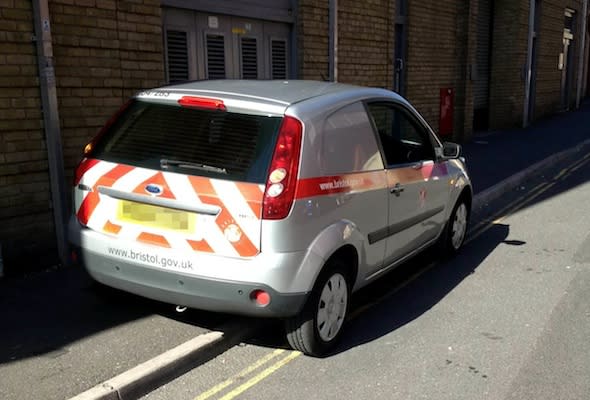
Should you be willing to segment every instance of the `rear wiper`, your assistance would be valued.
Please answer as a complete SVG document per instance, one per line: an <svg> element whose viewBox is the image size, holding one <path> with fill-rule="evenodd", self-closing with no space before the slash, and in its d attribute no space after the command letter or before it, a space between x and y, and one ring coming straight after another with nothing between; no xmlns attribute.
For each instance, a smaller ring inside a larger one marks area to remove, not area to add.
<svg viewBox="0 0 590 400"><path fill-rule="evenodd" d="M195 169L210 172L220 173L223 174L227 174L227 170L225 168L221 168L204 164L185 161L165 159L160 159L160 167L166 169L170 167L189 169Z"/></svg>

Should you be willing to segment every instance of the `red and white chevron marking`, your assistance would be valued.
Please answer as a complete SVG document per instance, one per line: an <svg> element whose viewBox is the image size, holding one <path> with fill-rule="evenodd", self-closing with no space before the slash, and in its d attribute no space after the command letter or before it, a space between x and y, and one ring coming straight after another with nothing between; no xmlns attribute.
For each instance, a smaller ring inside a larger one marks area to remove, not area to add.
<svg viewBox="0 0 590 400"><path fill-rule="evenodd" d="M213 179L168 172L157 171L103 161L89 160L90 167L84 174L80 183L93 189L90 191L78 190L76 213L80 222L91 229L129 240L133 240L163 247L181 250L191 250L237 257L252 257L259 253L260 245L261 213L264 185ZM222 211L216 216L201 214L196 216L197 220L195 232L191 234L184 232L154 228L117 220L118 199L99 193L98 188L102 186L125 192L133 193L150 197L144 188L149 184L158 184L164 189L160 197L196 205L203 204L217 206Z"/></svg>

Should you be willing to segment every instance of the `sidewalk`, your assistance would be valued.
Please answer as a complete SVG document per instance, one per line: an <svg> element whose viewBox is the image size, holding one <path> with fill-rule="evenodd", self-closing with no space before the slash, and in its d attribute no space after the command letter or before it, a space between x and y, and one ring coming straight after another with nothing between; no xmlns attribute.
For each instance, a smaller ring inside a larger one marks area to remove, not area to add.
<svg viewBox="0 0 590 400"><path fill-rule="evenodd" d="M92 289L90 281L80 269L71 268L39 273L29 277L0 280L0 314L3 318L0 333L0 398L6 400L30 398L59 399L69 398L195 337L206 333L233 319L226 316L189 310L186 314L176 314L173 307L126 294L108 293L106 297ZM471 142L463 145L463 153L467 160L476 196L476 203L482 204L526 182L527 177L537 173L536 167L548 166L567 156L574 156L584 143L584 153L590 150L590 101L586 101L579 110L554 116L537 122L527 129L516 129L476 135ZM146 382L162 381L172 368L168 365L128 384L136 386ZM176 363L173 368L183 367Z"/></svg>
<svg viewBox="0 0 590 400"><path fill-rule="evenodd" d="M590 99L586 99L578 110L560 114L537 121L527 128L488 132L474 135L472 141L463 145L463 153L466 159L476 195L539 162L566 150L582 144L590 139Z"/></svg>

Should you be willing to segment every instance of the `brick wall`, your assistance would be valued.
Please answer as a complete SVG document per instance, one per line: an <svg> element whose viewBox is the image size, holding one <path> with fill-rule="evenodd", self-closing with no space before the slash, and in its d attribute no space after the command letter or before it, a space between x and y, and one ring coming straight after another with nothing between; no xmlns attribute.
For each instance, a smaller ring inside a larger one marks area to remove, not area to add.
<svg viewBox="0 0 590 400"><path fill-rule="evenodd" d="M361 2L353 0L340 0L339 5L339 60L338 64L339 82L349 83L367 86L389 88L393 88L393 66L391 62L393 57L394 19L393 1L384 0L369 0Z"/></svg>
<svg viewBox="0 0 590 400"><path fill-rule="evenodd" d="M52 18L55 65L66 172L70 176L81 155L81 149L125 100L139 89L157 86L164 82L164 74L160 6L159 0L53 0L50 4L50 13Z"/></svg>
<svg viewBox="0 0 590 400"><path fill-rule="evenodd" d="M385 0L370 0L361 3L353 0L339 1L338 24L338 41L339 46L338 61L338 82L377 87L392 88L393 72L391 62L393 47L393 27L391 1ZM299 78L304 79L316 79L321 80L329 78L329 0L303 0L299 2L298 19L298 50Z"/></svg>
<svg viewBox="0 0 590 400"><path fill-rule="evenodd" d="M472 116L472 107L471 83L467 79L468 57L472 57L474 45L469 39L473 25L468 17L472 11L468 4L454 0L443 0L434 2L409 1L408 20L407 86L407 97L429 122L436 131L438 129L440 109L440 88L455 88L454 126L453 139L460 140L469 135Z"/></svg>
<svg viewBox="0 0 590 400"><path fill-rule="evenodd" d="M0 194L0 244L3 255L7 263L23 254L46 254L53 246L53 218L50 206L49 180L44 138L42 128L43 124L40 108L40 96L35 44L32 40L34 31L31 2L27 0L0 0Z"/></svg>
<svg viewBox="0 0 590 400"><path fill-rule="evenodd" d="M160 0L49 0L53 41L53 50L66 176L69 183L81 154L82 148L121 104L138 89L157 86L164 82L160 5ZM0 193L0 240L7 272L49 265L56 261L54 231L50 200L48 168L42 119L35 43L31 40L34 32L31 2L27 0L0 0Z"/></svg>
<svg viewBox="0 0 590 400"><path fill-rule="evenodd" d="M329 40L328 32L329 28L329 17L328 0L300 0L298 10L297 29L298 63L299 69L298 78L303 79L326 80L329 76L329 52L328 54Z"/></svg>

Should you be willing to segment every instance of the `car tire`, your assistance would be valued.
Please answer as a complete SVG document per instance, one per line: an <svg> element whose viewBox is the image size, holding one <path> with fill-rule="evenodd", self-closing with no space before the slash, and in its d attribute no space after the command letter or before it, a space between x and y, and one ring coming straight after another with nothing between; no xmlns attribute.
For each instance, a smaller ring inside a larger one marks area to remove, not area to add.
<svg viewBox="0 0 590 400"><path fill-rule="evenodd" d="M288 342L292 348L310 356L320 357L325 355L334 348L341 336L349 305L349 300L351 292L350 281L343 265L338 262L330 262L320 276L302 311L297 315L285 321L286 334Z"/></svg>
<svg viewBox="0 0 590 400"><path fill-rule="evenodd" d="M457 254L464 243L467 234L470 212L470 207L464 196L461 196L455 205L445 227L439 243L444 257L449 258Z"/></svg>

